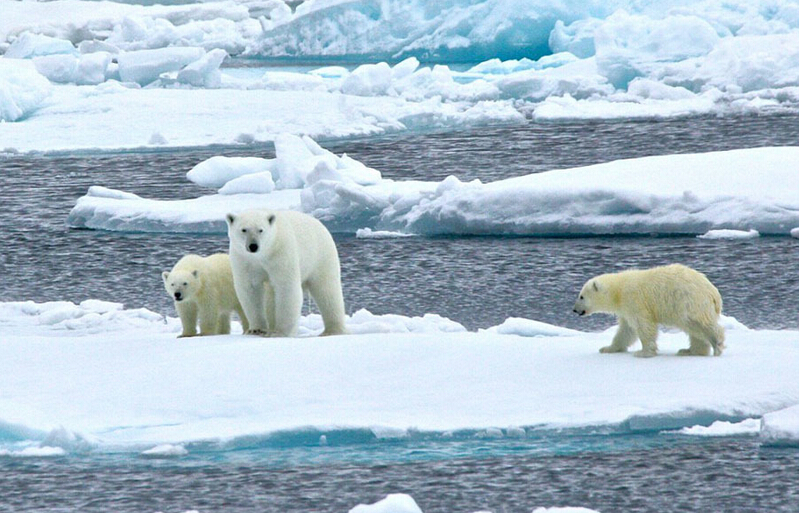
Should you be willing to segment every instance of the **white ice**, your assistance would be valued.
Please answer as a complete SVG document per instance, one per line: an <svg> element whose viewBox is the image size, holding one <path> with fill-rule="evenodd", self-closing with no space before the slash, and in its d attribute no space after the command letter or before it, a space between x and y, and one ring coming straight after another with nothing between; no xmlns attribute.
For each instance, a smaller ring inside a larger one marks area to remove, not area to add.
<svg viewBox="0 0 799 513"><path fill-rule="evenodd" d="M268 207L301 210L321 219L333 232L369 234L383 232L430 235L455 234L580 235L617 234L697 234L709 239L763 235L788 235L799 223L799 175L792 170L799 157L799 147L778 147L650 157L616 161L586 167L556 170L483 184L478 181L464 183L451 176L441 182L399 181L379 178L381 174L348 157L334 155L307 138L279 136L276 160L244 161L213 158L196 166L189 176L199 183L216 186L228 180L219 193L189 200L157 201L93 186L69 213L68 224L73 227L128 231L225 232L224 215L229 211ZM268 194L257 194L271 188L270 177L280 189Z"/></svg>
<svg viewBox="0 0 799 513"><path fill-rule="evenodd" d="M759 237L760 235L757 230L742 230L723 229L719 230L711 230L704 234L698 236L698 238L710 240L725 239L750 239Z"/></svg>
<svg viewBox="0 0 799 513"><path fill-rule="evenodd" d="M474 333L453 322L433 315L412 319L400 316L375 316L362 310L346 320L350 335L317 339L322 327L318 314L302 320L301 338L271 339L242 335L238 323L232 335L178 339L180 321L140 309L127 310L114 303L89 301L82 303L0 303L4 356L0 363L0 427L3 450L16 451L29 447L59 447L67 453L110 449L140 452L166 444L181 445L191 453L191 441L229 442L239 438L312 428L322 433L341 428L366 429L399 437L406 430L446 432L463 429L483 430L493 436L525 436L523 427L550 428L621 426L632 431L674 429L696 425L700 419L763 418L763 440L790 440L798 437L799 382L790 378L799 363L799 331L744 330L726 322L728 348L722 357L679 357L675 354L689 342L683 333L661 333L660 356L645 361L628 354L606 355L597 351L612 338L612 331L589 333L551 329L534 338L489 331ZM173 453L161 447L156 453Z"/></svg>
<svg viewBox="0 0 799 513"><path fill-rule="evenodd" d="M740 422L716 421L708 426L699 425L683 428L677 432L682 435L716 437L727 436L752 435L756 435L760 433L761 429L761 419L746 419Z"/></svg>

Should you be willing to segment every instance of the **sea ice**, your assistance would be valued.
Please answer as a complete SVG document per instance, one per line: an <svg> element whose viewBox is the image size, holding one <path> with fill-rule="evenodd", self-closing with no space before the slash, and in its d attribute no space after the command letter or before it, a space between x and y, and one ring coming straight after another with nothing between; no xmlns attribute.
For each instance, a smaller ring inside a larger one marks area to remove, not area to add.
<svg viewBox="0 0 799 513"><path fill-rule="evenodd" d="M319 147L308 138L280 136L275 161L265 162L279 190L267 195L237 194L236 209L246 209L267 202L275 208L299 209L322 220L333 232L352 233L368 228L371 233L382 231L425 235L462 234L571 235L628 234L707 234L708 238L722 235L740 237L744 227L747 238L759 234L786 235L799 223L799 204L793 191L799 189L799 176L792 171L792 163L799 159L799 147L764 148L637 158L578 168L556 170L483 184L476 180L465 184L452 175L440 183L381 179L380 174L345 156L339 157ZM212 195L191 200L155 201L93 187L69 213L68 224L73 227L114 230L163 231L225 231L224 216L230 208L230 195ZM240 172L218 160L201 166L208 169L203 182L217 184ZM236 192L258 192L239 182Z"/></svg>

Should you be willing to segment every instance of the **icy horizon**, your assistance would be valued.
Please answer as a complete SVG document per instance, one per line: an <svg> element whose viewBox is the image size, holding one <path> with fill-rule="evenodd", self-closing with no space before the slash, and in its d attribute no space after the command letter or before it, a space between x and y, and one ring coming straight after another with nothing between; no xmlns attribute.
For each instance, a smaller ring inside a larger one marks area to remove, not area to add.
<svg viewBox="0 0 799 513"><path fill-rule="evenodd" d="M0 120L15 122L0 124L1 151L12 153L242 145L272 142L281 132L329 139L416 130L447 129L476 125L586 119L666 118L702 115L761 114L799 112L799 8L789 0L672 2L562 2L505 0L457 1L435 8L418 0L357 1L309 0L292 9L281 0L143 6L102 1L58 0L50 2L0 0L0 54ZM164 113L156 120L145 114L153 110Z"/></svg>

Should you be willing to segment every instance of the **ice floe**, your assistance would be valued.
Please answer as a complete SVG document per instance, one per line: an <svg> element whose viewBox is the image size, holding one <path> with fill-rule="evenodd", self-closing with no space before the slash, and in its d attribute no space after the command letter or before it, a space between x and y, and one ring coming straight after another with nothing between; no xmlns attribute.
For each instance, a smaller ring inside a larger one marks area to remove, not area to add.
<svg viewBox="0 0 799 513"><path fill-rule="evenodd" d="M656 432L735 418L763 418L762 439L771 441L795 438L799 384L788 378L799 363L799 332L735 329L727 330L728 349L722 357L678 357L675 353L689 343L683 333L662 333L659 342L661 357L644 361L629 354L603 355L597 351L612 338L612 331L592 333L570 332L565 336L555 327L539 327L540 336L532 338L490 330L469 333L452 321L430 314L424 317L376 316L362 310L347 319L348 336L316 338L322 324L317 315L302 318L301 337L290 339L243 336L237 324L232 335L178 339L179 320L95 300L81 303L0 303L0 324L3 330L4 357L0 362L0 386L6 392L0 402L0 450L61 454L117 448L138 454L156 448L154 456L174 456L198 441L218 442L220 448L235 447L237 438L296 432L301 443L348 428L397 437L406 432L447 432L470 429L492 436L525 436L526 429L602 426ZM99 313L100 317L90 327L67 328L69 321Z"/></svg>
<svg viewBox="0 0 799 513"><path fill-rule="evenodd" d="M799 175L792 170L799 159L799 147L781 147L637 158L577 168L548 171L484 184L477 180L465 184L452 175L441 182L382 180L380 173L344 155L339 157L320 147L308 138L281 136L278 140L276 160L246 161L213 158L196 166L188 176L199 183L216 186L225 181L219 193L190 200L156 201L95 186L78 201L67 221L71 227L127 231L225 232L224 215L229 211L259 208L303 210L323 221L333 232L368 234L382 232L429 235L460 234L564 235L575 236L610 234L697 234L709 239L752 237L756 234L787 235L799 222Z"/></svg>

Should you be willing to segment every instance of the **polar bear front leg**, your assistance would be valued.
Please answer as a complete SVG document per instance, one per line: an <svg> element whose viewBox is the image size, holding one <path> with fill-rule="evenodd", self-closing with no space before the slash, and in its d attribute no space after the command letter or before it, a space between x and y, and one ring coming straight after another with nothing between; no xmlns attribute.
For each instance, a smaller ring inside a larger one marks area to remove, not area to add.
<svg viewBox="0 0 799 513"><path fill-rule="evenodd" d="M303 297L303 292L299 280L285 280L281 283L271 283L274 290L274 300L275 322L272 335L280 337L289 337L295 335L302 309Z"/></svg>
<svg viewBox="0 0 799 513"><path fill-rule="evenodd" d="M269 328L266 316L266 295L263 281L258 279L242 283L242 280L234 280L234 286L235 290L248 324L245 334L260 335L265 336L269 334Z"/></svg>
<svg viewBox="0 0 799 513"><path fill-rule="evenodd" d="M600 353L607 353L626 352L630 346L636 341L637 335L635 331L629 323L624 319L620 317L618 329L612 341L611 345L600 348Z"/></svg>
<svg viewBox="0 0 799 513"><path fill-rule="evenodd" d="M182 324L182 334L177 338L190 337L197 335L197 307L196 303L183 301L181 302L175 302L176 309Z"/></svg>
<svg viewBox="0 0 799 513"><path fill-rule="evenodd" d="M645 321L639 321L637 328L637 332L642 344L642 349L634 353L634 356L646 358L657 356L657 345L658 327L656 323Z"/></svg>

